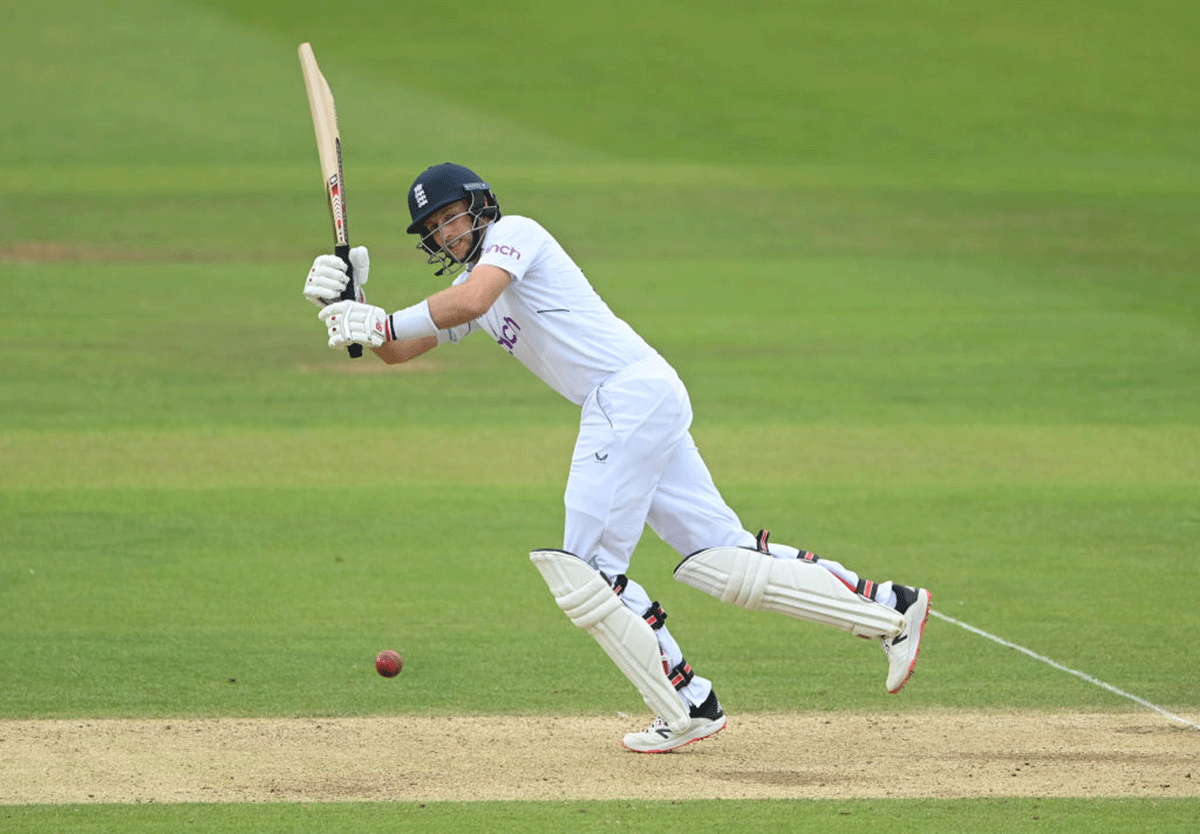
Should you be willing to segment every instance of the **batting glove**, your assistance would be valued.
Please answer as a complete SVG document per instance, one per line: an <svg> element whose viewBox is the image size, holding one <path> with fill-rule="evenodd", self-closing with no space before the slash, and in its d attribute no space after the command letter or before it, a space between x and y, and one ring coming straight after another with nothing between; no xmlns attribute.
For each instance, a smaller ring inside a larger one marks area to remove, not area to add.
<svg viewBox="0 0 1200 834"><path fill-rule="evenodd" d="M321 255L316 258L306 280L303 292L304 297L318 307L324 307L338 300L347 284L346 266L340 257L333 255ZM367 247L360 246L350 249L349 258L353 271L356 301L365 302L365 292L363 288L368 279L370 265Z"/></svg>
<svg viewBox="0 0 1200 834"><path fill-rule="evenodd" d="M387 314L382 308L357 302L347 301L341 301L324 306L317 316L327 327L329 338L328 344L330 348L341 348L353 343L361 344L373 348L380 347L387 339Z"/></svg>

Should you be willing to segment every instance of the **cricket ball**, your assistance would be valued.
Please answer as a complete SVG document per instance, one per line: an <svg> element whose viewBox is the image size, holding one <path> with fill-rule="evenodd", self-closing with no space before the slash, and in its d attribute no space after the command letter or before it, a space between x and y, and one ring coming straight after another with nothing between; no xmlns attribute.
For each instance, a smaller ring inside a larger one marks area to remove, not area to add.
<svg viewBox="0 0 1200 834"><path fill-rule="evenodd" d="M403 666L403 659L396 651L390 650L386 650L379 653L376 659L376 670L381 676L389 678L394 677L399 674Z"/></svg>

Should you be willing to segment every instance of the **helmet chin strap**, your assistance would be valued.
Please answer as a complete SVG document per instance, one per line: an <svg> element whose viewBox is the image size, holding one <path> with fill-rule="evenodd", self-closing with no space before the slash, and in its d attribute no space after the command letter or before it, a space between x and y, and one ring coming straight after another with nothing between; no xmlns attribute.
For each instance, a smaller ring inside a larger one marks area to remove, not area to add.
<svg viewBox="0 0 1200 834"><path fill-rule="evenodd" d="M471 234L472 238L470 247L464 263L469 263L478 260L483 240L483 227L477 225L473 225Z"/></svg>

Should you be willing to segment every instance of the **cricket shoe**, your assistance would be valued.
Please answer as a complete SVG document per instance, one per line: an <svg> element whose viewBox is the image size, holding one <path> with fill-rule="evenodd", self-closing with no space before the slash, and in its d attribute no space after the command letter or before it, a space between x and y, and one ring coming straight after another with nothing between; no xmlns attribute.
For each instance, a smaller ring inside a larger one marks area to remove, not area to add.
<svg viewBox="0 0 1200 834"><path fill-rule="evenodd" d="M883 638L881 642L889 663L887 689L890 694L898 693L907 683L913 672L918 656L925 626L931 606L931 595L927 590L894 584L894 588L897 598L896 610L903 615L905 624L901 632L893 638Z"/></svg>
<svg viewBox="0 0 1200 834"><path fill-rule="evenodd" d="M658 718L644 731L627 734L623 740L623 746L632 751L642 753L664 753L709 737L725 728L727 719L713 690L702 705L690 707L690 719L688 724L681 732L673 732L662 718Z"/></svg>

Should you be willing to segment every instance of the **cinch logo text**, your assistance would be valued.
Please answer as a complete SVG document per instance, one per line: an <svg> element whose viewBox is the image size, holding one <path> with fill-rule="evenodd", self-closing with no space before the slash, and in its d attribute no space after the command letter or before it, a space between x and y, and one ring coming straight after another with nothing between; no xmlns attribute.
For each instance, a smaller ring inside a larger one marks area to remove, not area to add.
<svg viewBox="0 0 1200 834"><path fill-rule="evenodd" d="M521 255L519 251L513 247L505 245L491 245L485 250L485 254L489 253L496 252L504 256L511 257L517 260L521 260Z"/></svg>
<svg viewBox="0 0 1200 834"><path fill-rule="evenodd" d="M498 344L507 349L511 355L513 351L513 348L518 340L518 333L521 329L518 323L510 317L505 316L504 321L497 339Z"/></svg>

